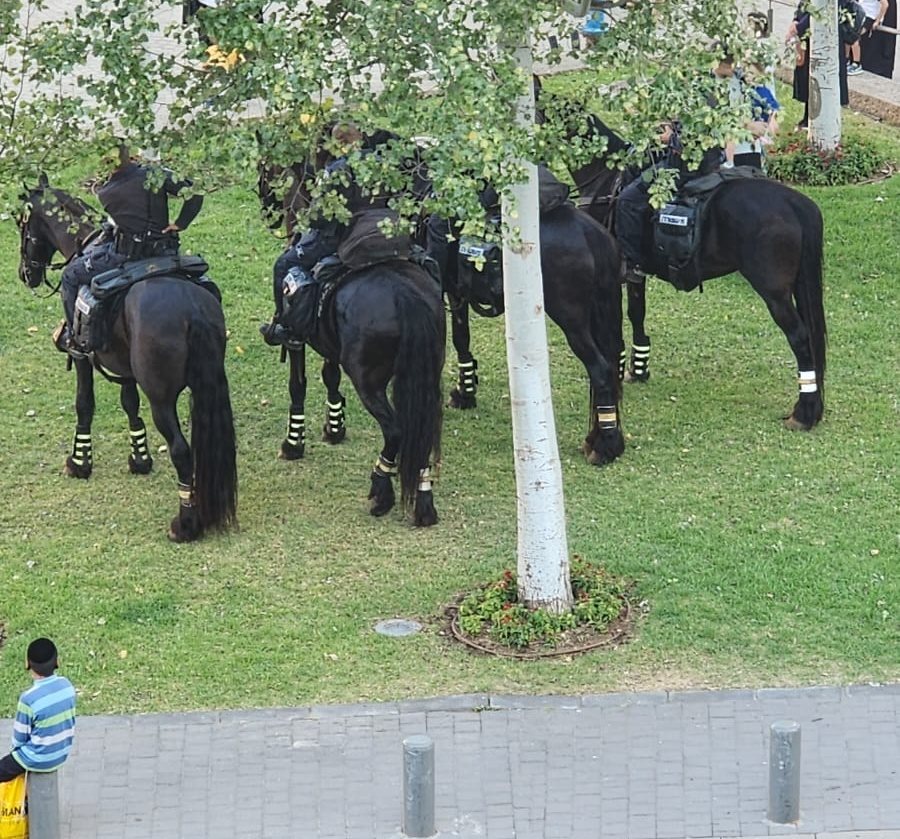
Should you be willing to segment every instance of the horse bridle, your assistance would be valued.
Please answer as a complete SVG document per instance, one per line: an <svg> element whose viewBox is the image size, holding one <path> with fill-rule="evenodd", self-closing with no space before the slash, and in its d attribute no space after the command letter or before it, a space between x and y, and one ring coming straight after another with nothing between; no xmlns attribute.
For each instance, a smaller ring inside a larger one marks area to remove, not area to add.
<svg viewBox="0 0 900 839"><path fill-rule="evenodd" d="M30 277L31 273L40 270L44 271L42 284L46 285L50 290L44 297L50 297L57 292L61 285L61 280L54 286L48 278L47 270L59 270L67 266L73 257L60 262L44 261L29 257L29 245L35 246L31 249L40 249L40 241L31 233L30 226L32 212L31 208L27 207L17 221L21 231L20 250L20 264L25 266L26 277ZM38 287L29 284L29 288L34 290Z"/></svg>

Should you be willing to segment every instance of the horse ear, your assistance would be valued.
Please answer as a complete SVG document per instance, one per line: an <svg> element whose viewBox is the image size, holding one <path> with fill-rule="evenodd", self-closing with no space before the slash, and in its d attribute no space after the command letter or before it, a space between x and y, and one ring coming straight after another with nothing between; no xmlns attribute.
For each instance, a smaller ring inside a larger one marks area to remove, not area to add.
<svg viewBox="0 0 900 839"><path fill-rule="evenodd" d="M42 172L39 177L38 186L41 188L45 188L49 187L49 181L46 173Z"/></svg>

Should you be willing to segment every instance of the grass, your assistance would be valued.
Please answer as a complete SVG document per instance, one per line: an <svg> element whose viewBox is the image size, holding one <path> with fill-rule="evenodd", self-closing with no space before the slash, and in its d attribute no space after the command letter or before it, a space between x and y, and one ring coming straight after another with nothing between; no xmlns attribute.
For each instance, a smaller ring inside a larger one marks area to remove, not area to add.
<svg viewBox="0 0 900 839"><path fill-rule="evenodd" d="M0 651L0 692L10 697L23 687L22 659L28 639L46 633L60 644L64 671L79 686L81 713L265 706L382 699L475 691L572 693L632 689L851 682L900 679L900 536L897 528L900 397L897 390L896 296L900 178L880 184L810 191L826 218L825 298L830 340L825 421L811 434L787 432L779 421L796 399L794 362L785 340L745 281L731 277L706 284L703 294L680 294L658 280L650 283L648 328L654 340L650 383L625 388L626 453L612 468L590 468L579 452L588 416L584 375L555 326L549 326L557 428L565 482L570 550L635 580L647 611L631 644L569 660L520 663L476 656L450 643L441 631L441 608L454 597L515 566L515 497L502 319L472 322L481 383L477 411L445 413L443 472L435 492L441 523L431 530L413 530L399 512L377 521L367 515L368 472L381 444L377 429L347 384L349 436L338 448L317 441L316 429L324 419L324 388L314 380L308 398L310 437L305 460L289 464L275 458L287 421L286 371L255 330L271 311L269 271L279 246L258 220L256 199L240 189L211 196L184 242L208 257L223 292L231 335L227 363L239 438L240 531L191 545L170 545L164 531L177 506L174 471L163 453L147 478L127 474L128 432L115 387L98 380L93 477L84 483L60 474L74 431L74 378L48 338L61 313L58 297L32 297L15 279L18 240L10 223L0 231L0 512L0 618L10 635ZM427 631L399 641L374 634L374 621L395 616L419 618ZM900 144L888 134L853 120L849 130L873 133L900 160ZM163 442L151 427L151 448Z"/></svg>

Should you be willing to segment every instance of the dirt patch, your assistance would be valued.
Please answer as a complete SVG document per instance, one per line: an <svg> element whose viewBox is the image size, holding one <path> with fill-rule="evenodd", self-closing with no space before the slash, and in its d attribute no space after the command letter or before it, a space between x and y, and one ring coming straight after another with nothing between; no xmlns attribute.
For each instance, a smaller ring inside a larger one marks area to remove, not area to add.
<svg viewBox="0 0 900 839"><path fill-rule="evenodd" d="M0 650L4 645L7 637L7 633L5 625L1 620L0 623Z"/></svg>
<svg viewBox="0 0 900 839"><path fill-rule="evenodd" d="M874 119L893 126L900 126L900 105L883 101L861 93L850 91L850 107Z"/></svg>

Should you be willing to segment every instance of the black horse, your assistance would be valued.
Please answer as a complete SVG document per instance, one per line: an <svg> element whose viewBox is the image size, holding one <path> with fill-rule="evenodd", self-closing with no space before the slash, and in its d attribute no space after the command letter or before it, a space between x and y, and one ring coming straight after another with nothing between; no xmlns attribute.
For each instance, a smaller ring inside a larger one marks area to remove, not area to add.
<svg viewBox="0 0 900 839"><path fill-rule="evenodd" d="M370 514L384 516L395 504L392 475L399 474L402 506L411 510L416 526L432 526L438 519L433 500L431 466L439 464L442 420L440 379L444 363L445 327L440 288L424 269L406 260L395 258L348 272L326 298L308 344L323 357L322 377L327 389L327 417L322 438L333 445L346 439L344 400L340 387L342 369L349 376L364 406L379 424L385 442L371 474ZM285 170L260 162L258 186L263 206L273 213L274 227L283 220L289 235L294 232L297 210L310 206L310 190L317 173L330 159L328 152L320 148L314 161L298 163ZM304 343L289 341L281 353L290 360L289 389L291 400L288 432L279 449L282 459L298 459L305 454L305 401L307 386ZM387 135L366 138L371 148L386 140ZM280 289L274 289L278 311ZM282 196L275 186L287 186ZM392 400L386 395L392 382Z"/></svg>
<svg viewBox="0 0 900 839"><path fill-rule="evenodd" d="M328 387L329 417L325 427L325 440L336 443L344 438L343 409L344 399L339 390L341 368L350 378L362 403L381 427L384 443L371 475L370 511L373 516L385 515L395 504L392 476L399 473L402 505L412 511L416 526L431 526L438 521L433 499L431 466L439 464L442 416L440 379L444 360L445 327L440 289L424 269L405 260L392 260L352 271L340 280L333 293L327 297L313 334L307 338L310 346L324 358L323 377ZM306 385L304 345L289 344L285 351L290 357L290 413L288 433L280 448L284 459L302 458L305 450L305 405ZM392 398L388 399L387 390L392 382Z"/></svg>
<svg viewBox="0 0 900 839"><path fill-rule="evenodd" d="M214 295L192 282L175 277L159 276L140 281L130 287L112 325L108 348L96 353L93 361L85 357L74 360L77 376L76 406L77 422L73 450L64 467L69 476L88 478L92 471L91 427L94 411L93 363L107 378L121 385L121 404L128 417L131 437L130 472L145 475L152 467L144 421L141 417L138 385L149 400L155 425L165 439L178 478L179 510L167 532L173 541L192 541L211 529L220 530L236 523L237 479L234 424L224 364L226 333L222 307ZM83 201L52 187L43 176L37 187L24 194L25 208L18 221L21 236L19 278L32 289L48 282L46 272L54 254L59 252L68 262L95 230L95 212ZM178 396L187 387L191 392L191 439L190 446L181 431L176 408Z"/></svg>
<svg viewBox="0 0 900 839"><path fill-rule="evenodd" d="M621 391L619 369L623 352L619 249L605 228L580 211L569 201L541 214L540 223L541 266L546 313L562 330L571 349L584 366L589 379L590 417L583 449L590 464L601 465L611 462L624 452L624 443L619 414ZM482 316L495 316L503 311L502 288L499 282L490 294L479 293L471 284L460 280L459 240L450 241L442 260L442 276L451 314L452 339L458 362L458 381L450 396L450 406L463 409L475 408L477 399L477 363L470 346L469 309Z"/></svg>
<svg viewBox="0 0 900 839"><path fill-rule="evenodd" d="M760 177L729 180L716 187L703 214L697 263L700 282L735 272L741 273L763 300L774 320L784 333L795 356L799 372L799 397L785 423L789 428L810 430L823 416L826 360L826 327L822 293L823 221L819 208L811 199L780 183ZM607 167L605 157L625 147L625 142L597 118L590 115L581 130L607 137L607 154L572 172L581 207L593 218L613 229L615 199L624 184L638 173L635 169L624 171ZM645 283L628 283L628 316L632 326L633 343L630 373L634 379L647 379L650 341L645 331ZM642 264L652 273L674 284L667 263L652 251L649 213L644 239L648 246Z"/></svg>

